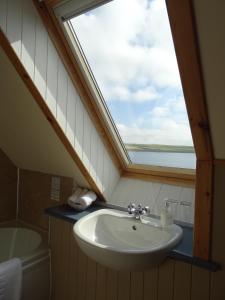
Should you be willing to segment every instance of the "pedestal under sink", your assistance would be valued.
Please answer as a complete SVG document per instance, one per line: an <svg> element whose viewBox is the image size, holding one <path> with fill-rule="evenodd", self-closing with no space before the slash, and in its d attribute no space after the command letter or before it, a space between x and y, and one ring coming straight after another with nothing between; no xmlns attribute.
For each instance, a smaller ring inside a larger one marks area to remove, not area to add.
<svg viewBox="0 0 225 300"><path fill-rule="evenodd" d="M166 227L161 227L159 221L152 218L144 223L131 217L125 212L117 210L107 209L101 209L82 218L74 225L73 232L78 244L85 254L101 264L114 269L121 270L142 270L150 268L161 263L166 257L169 251L178 244L182 237L182 228L174 224Z"/></svg>

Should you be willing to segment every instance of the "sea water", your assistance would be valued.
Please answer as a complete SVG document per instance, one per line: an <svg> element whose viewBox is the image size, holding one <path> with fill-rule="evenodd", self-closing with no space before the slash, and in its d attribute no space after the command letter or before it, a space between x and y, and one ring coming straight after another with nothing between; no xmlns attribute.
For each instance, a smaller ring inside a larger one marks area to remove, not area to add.
<svg viewBox="0 0 225 300"><path fill-rule="evenodd" d="M165 152L161 152L133 151L128 151L132 163L151 165L158 166L171 167L182 168L195 169L196 167L196 157L195 153L185 153Z"/></svg>

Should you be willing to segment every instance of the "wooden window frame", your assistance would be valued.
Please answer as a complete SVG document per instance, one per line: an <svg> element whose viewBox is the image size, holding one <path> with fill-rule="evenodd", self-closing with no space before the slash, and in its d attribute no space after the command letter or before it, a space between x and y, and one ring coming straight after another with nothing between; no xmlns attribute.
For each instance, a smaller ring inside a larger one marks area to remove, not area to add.
<svg viewBox="0 0 225 300"><path fill-rule="evenodd" d="M99 93L93 86L93 81L88 79L89 72L81 62L79 55L79 51L76 50L77 45L73 43L73 37L69 30L62 27L62 22L58 20L54 13L53 7L59 4L60 1L56 1L52 6L52 1L42 1L40 4L38 0L33 0L37 7L47 29L67 69L75 86L83 101L86 108L102 139L119 171L122 176L131 177L139 179L160 181L161 182L170 184L190 186L195 186L195 182L196 174L195 170L186 169L182 168L164 167L146 165L132 164L129 158L117 130L111 121L109 116L106 111L105 107L102 107L102 101L99 101Z"/></svg>
<svg viewBox="0 0 225 300"><path fill-rule="evenodd" d="M214 160L212 144L208 118L204 85L198 43L193 5L191 0L166 0L168 13L179 67L192 134L197 157L196 182L195 216L194 239L194 256L207 260L211 260L211 223L213 191L213 169L215 163L222 163ZM100 111L95 104L91 93L86 83L83 79L82 74L59 24L53 13L53 4L60 1L49 0L45 1L33 0L33 1L64 64L88 111L94 123L122 176L126 176L134 178L155 180L172 184L193 185L195 180L195 175L190 173L190 169L183 172L179 172L183 169L152 167L134 165L127 167L122 158L117 151L117 147L111 138L110 133L106 127ZM62 131L44 102L29 76L23 67L1 30L0 31L0 41L3 48L21 76L44 113L55 130L66 148L77 163L83 173L87 175L88 180L93 189L101 196L101 194L72 147L65 137Z"/></svg>
<svg viewBox="0 0 225 300"><path fill-rule="evenodd" d="M168 14L174 43L186 105L197 159L196 178L195 218L194 237L194 256L204 259L211 260L211 255L210 243L211 239L211 223L213 190L213 175L214 157L207 110L206 99L198 42L193 5L192 0L166 0ZM113 157L119 167L122 176L126 176L135 178L165 181L177 184L194 184L195 180L195 174L190 174L190 170L185 170L170 168L164 168L140 166L136 165L128 166L124 163L115 145L110 145L110 132L106 131L104 136L105 144L111 149L113 149ZM57 40L62 38L62 44L67 42L53 12L52 0L46 0L45 4L41 4L41 15L45 15L45 24L48 25L46 21L46 16L50 17L56 34L54 38ZM63 55L71 56L71 51L65 43L64 47L69 52L63 51ZM101 113L97 112L99 119L99 123L104 126L101 117ZM76 72L80 73L79 69L74 65ZM93 105L91 96L88 101Z"/></svg>
<svg viewBox="0 0 225 300"><path fill-rule="evenodd" d="M166 0L168 14L174 43L185 99L197 160L196 177L195 183L195 175L188 170L184 170L172 168L165 168L140 166L136 165L127 166L121 159L115 146L110 145L109 140L106 144L113 150L113 157L119 167L122 176L126 176L134 178L166 181L169 183L192 185L196 183L195 209L194 246L194 256L204 259L211 260L211 254L210 244L211 238L211 223L213 190L213 179L214 157L207 110L206 98L200 56L193 5L192 0ZM41 9L42 12L45 11L52 21L54 29L59 37L66 42L62 32L53 13L53 0L46 0ZM107 131L103 139L108 140L109 136ZM101 115L99 115L100 122L102 125ZM55 2L59 3L59 0Z"/></svg>

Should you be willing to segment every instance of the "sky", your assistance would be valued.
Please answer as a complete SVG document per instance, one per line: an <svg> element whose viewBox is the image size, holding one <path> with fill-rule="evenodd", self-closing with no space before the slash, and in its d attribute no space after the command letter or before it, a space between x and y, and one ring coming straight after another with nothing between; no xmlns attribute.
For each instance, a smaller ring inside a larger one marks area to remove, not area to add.
<svg viewBox="0 0 225 300"><path fill-rule="evenodd" d="M71 20L72 24L97 82L124 143L158 144L173 145L193 145L181 84L171 33L165 4L165 0L115 0Z"/></svg>

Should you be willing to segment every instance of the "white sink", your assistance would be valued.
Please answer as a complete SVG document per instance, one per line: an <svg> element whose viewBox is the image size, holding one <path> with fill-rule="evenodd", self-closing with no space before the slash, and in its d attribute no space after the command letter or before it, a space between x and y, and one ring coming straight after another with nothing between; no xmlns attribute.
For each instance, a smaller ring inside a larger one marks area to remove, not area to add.
<svg viewBox="0 0 225 300"><path fill-rule="evenodd" d="M159 225L159 221L154 219L148 219L151 223L145 224L129 215L125 212L111 209L102 209L89 214L78 221L73 228L74 235L80 247L86 255L90 257L102 265L119 270L141 270L148 269L160 263L164 260L168 253L182 238L182 229L178 226L174 224L163 228Z"/></svg>

